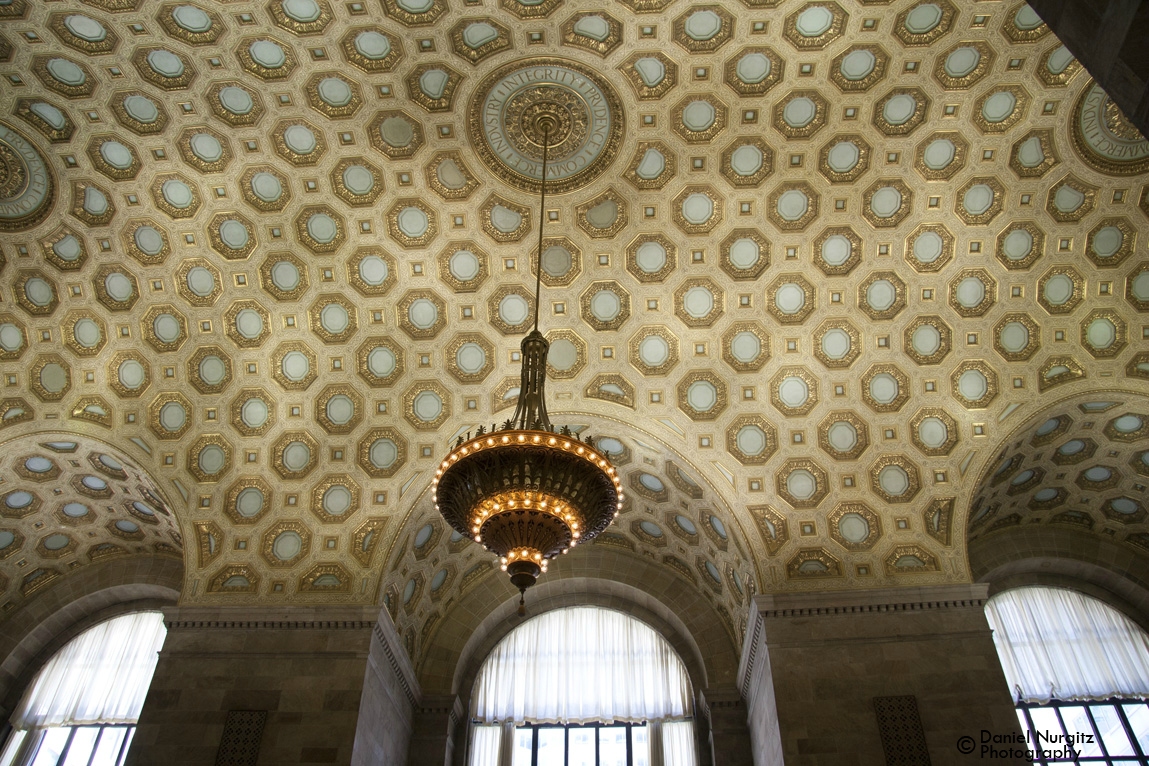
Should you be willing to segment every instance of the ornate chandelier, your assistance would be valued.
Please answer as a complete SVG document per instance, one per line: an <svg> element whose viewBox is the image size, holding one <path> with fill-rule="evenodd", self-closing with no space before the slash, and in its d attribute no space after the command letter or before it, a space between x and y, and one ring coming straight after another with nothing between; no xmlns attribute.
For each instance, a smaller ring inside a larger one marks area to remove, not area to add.
<svg viewBox="0 0 1149 766"><path fill-rule="evenodd" d="M501 568L520 591L519 614L524 614L524 594L547 569L548 562L577 544L591 540L608 527L618 513L624 498L617 472L589 436L581 439L566 426L556 431L547 414L545 392L548 343L538 328L548 147L550 135L559 125L558 117L545 110L533 115L531 128L543 138L534 327L521 343L521 382L515 414L498 429L479 427L474 435L461 436L441 464L431 485L436 509L452 528L480 543L500 557Z"/></svg>

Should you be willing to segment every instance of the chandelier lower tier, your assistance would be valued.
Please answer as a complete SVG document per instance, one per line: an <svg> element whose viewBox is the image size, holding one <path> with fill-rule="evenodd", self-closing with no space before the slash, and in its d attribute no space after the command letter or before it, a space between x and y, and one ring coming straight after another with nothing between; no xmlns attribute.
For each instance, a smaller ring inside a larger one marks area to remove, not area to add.
<svg viewBox="0 0 1149 766"><path fill-rule="evenodd" d="M434 499L441 515L456 530L496 553L515 586L522 590L534 584L536 578L547 569L547 562L582 541L589 540L607 528L618 512L622 495L617 472L595 447L572 434L540 430L511 428L477 436L455 447L442 462L433 485Z"/></svg>

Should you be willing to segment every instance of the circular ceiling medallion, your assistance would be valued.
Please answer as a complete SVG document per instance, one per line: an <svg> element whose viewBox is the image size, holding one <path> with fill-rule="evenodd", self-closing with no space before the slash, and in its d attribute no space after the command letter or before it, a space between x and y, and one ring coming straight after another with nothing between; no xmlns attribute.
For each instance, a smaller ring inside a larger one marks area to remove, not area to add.
<svg viewBox="0 0 1149 766"><path fill-rule="evenodd" d="M19 230L26 229L40 222L50 211L54 193L52 180L45 161L35 146L22 135L6 125L0 123L0 230Z"/></svg>
<svg viewBox="0 0 1149 766"><path fill-rule="evenodd" d="M1142 173L1149 169L1149 140L1141 136L1139 132L1098 84L1093 83L1083 94L1077 103L1072 124L1073 145L1082 159L1097 170L1114 175L1132 175Z"/></svg>
<svg viewBox="0 0 1149 766"><path fill-rule="evenodd" d="M528 62L515 62L499 69L484 78L472 98L468 123L472 141L484 163L499 176L518 188L537 191L541 177L544 131L548 137L548 186L557 193L583 187L601 174L616 155L623 134L624 120L621 104L614 90L594 72L574 62L558 59L535 59Z"/></svg>

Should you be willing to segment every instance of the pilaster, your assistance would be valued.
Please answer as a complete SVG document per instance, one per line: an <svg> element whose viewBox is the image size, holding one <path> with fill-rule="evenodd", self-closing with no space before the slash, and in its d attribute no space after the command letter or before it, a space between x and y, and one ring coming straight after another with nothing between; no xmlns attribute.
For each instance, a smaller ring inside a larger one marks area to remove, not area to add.
<svg viewBox="0 0 1149 766"><path fill-rule="evenodd" d="M713 766L749 766L753 763L747 719L747 706L738 688L733 685L706 688L702 693L700 707L709 724L707 745Z"/></svg>

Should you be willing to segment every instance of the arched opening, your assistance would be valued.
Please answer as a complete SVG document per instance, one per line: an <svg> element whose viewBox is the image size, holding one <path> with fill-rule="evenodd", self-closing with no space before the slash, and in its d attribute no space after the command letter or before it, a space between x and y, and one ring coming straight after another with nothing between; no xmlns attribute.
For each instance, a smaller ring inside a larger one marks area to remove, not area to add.
<svg viewBox="0 0 1149 766"><path fill-rule="evenodd" d="M1144 628L1149 628L1149 535L1146 531L1145 477L1149 475L1149 450L1144 439L1149 423L1149 399L1142 393L1110 389L1081 391L1036 411L1000 441L982 470L973 490L965 531L971 576L977 581L989 583L991 594L1031 584L1065 588L1090 595L1118 609Z"/></svg>
<svg viewBox="0 0 1149 766"><path fill-rule="evenodd" d="M1146 764L1149 753L1149 634L1121 612L1095 598L1071 590L1031 585L998 593L987 602L985 610L1007 681L1016 696L1018 716L1027 744L1025 749L1046 752L1033 758L1038 763Z"/></svg>
<svg viewBox="0 0 1149 766"><path fill-rule="evenodd" d="M737 513L739 506L719 491L723 488L707 480L708 474L651 434L633 425L604 420L584 413L566 413L573 423L589 424L581 429L594 433L624 479L628 497L618 520L591 546L581 546L551 563L549 574L527 595L528 609L534 614L549 595L572 594L570 583L553 590L544 586L577 577L586 584L585 595L601 592L608 598L626 598L684 623L680 629L667 630L638 613L666 635L690 636L702 649L699 663L703 671L692 678L700 690L716 683L732 683L737 670L739 643L746 630L746 606L764 578L752 555L759 532ZM463 693L477 669L477 664L491 647L475 646L473 636L489 634L478 624L512 598L517 606L518 592L503 583L494 557L469 538L453 532L436 512L430 495L413 500L379 580L379 603L387 609L427 693ZM676 645L682 657L700 652ZM455 669L449 686L442 667ZM521 622L512 609L507 618L512 625Z"/></svg>
<svg viewBox="0 0 1149 766"><path fill-rule="evenodd" d="M147 611L122 615L93 626L67 643L37 672L21 698L10 721L12 729L0 759L1 766L119 766L126 758L166 633L161 612Z"/></svg>
<svg viewBox="0 0 1149 766"><path fill-rule="evenodd" d="M669 642L646 623L620 612L604 608L580 606L554 610L527 621L506 635L488 655L475 679L470 708L469 766L521 766L627 764L634 766L693 766L697 763L693 718L693 690L685 665Z"/></svg>

